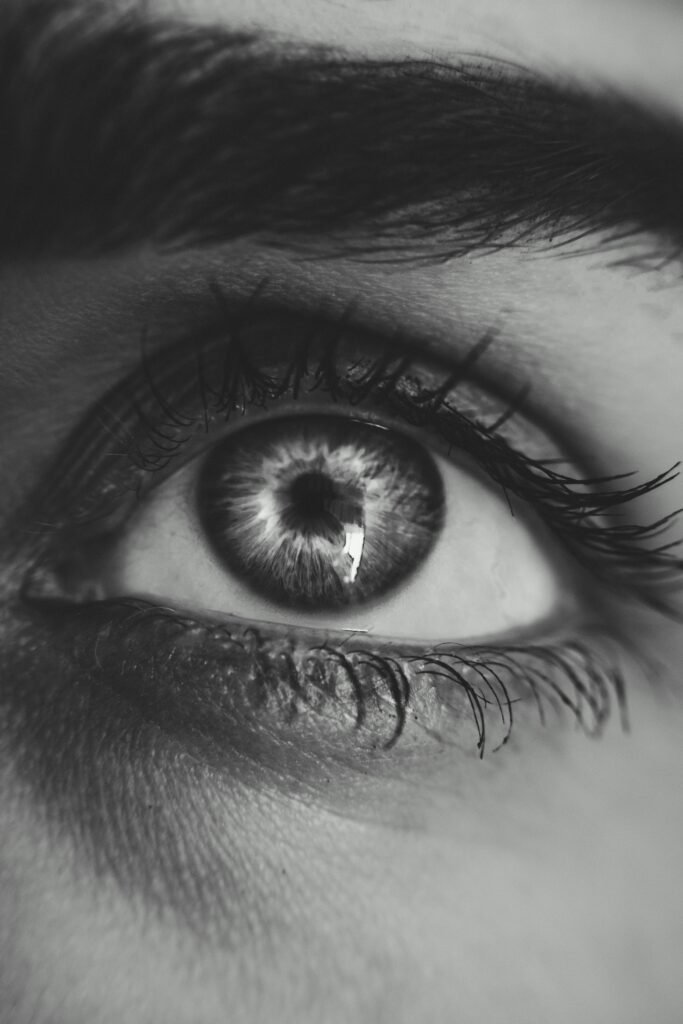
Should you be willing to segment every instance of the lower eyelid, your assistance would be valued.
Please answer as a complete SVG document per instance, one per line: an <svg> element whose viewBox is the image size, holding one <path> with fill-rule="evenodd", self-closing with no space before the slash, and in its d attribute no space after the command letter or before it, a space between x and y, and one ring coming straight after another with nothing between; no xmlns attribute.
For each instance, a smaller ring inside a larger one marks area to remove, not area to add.
<svg viewBox="0 0 683 1024"><path fill-rule="evenodd" d="M75 670L96 690L100 685L114 690L145 720L153 723L195 758L215 770L235 773L236 765L261 786L268 776L290 783L333 773L367 771L393 774L404 757L432 760L436 749L453 747L459 761L487 755L505 744L517 719L539 723L564 717L579 724L588 734L600 735L614 709L624 711L623 686L617 664L616 640L605 632L582 626L573 635L528 645L465 648L448 644L429 651L364 642L364 638L300 635L234 624L230 629L184 617L180 613L138 601L107 602L43 613L46 626L60 634L54 648L71 643L75 648Z"/></svg>

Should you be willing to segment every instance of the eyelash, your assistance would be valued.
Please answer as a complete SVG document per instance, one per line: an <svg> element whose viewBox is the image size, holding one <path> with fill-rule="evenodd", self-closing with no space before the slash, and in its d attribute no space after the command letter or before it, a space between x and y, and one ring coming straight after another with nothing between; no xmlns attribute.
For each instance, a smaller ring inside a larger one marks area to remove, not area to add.
<svg viewBox="0 0 683 1024"><path fill-rule="evenodd" d="M414 428L438 435L450 453L452 449L465 451L507 496L511 493L530 506L579 562L608 585L629 589L636 597L664 611L670 610L661 589L669 582L678 585L683 564L673 553L679 540L648 547L674 523L677 512L645 525L604 522L618 517L625 507L677 478L678 464L640 484L618 490L615 486L633 473L585 479L560 472L549 460L535 459L512 447L498 432L519 410L525 391L488 428L449 405L446 398L469 375L496 337L491 331L483 336L460 365L436 388L411 396L398 385L409 377L415 355L386 348L356 382L339 372L334 356L350 323L348 316L324 326L318 336L307 338L277 381L251 365L240 337L239 325L228 321L227 307L220 293L216 296L226 312L222 383L219 392L212 392L205 382L200 354L193 367L202 404L198 414L190 418L170 399L165 397L152 362L143 357L142 370L145 392L141 404L133 394L126 399L136 410L138 421L128 439L112 432L128 458L147 477L162 472L181 455L190 438L172 436L180 430L192 430L200 420L208 434L208 424L218 413L227 422L235 411L252 407L264 408L290 391L296 401L305 376L314 379L309 392L320 390L354 408L367 402ZM322 340L322 355L312 372L308 365L309 351ZM141 406L151 399L163 416L151 421Z"/></svg>
<svg viewBox="0 0 683 1024"><path fill-rule="evenodd" d="M118 445L108 450L124 477L113 481L111 473L83 501L73 501L83 470L83 442L72 447L71 464L58 466L57 483L49 482L36 507L53 511L47 532L61 553L108 528L118 515L126 491L134 501L180 460L197 432L209 434L212 421L227 422L233 414L287 397L296 402L304 389L310 394L320 391L356 410L366 404L436 438L448 449L464 450L496 485L528 504L578 561L609 586L621 586L654 607L667 611L666 587L676 583L682 567L669 544L650 545L673 522L674 514L646 526L601 522L674 478L677 466L635 487L611 490L625 475L585 479L561 473L550 460L535 459L513 448L499 431L517 414L521 396L487 427L460 412L451 402L456 388L468 378L494 338L492 331L483 336L459 366L442 371L438 385L426 388L414 375L416 357L395 342L381 344L376 358L359 360L341 371L339 354L349 334L358 333L347 313L337 323L298 318L299 342L278 378L257 367L247 356L244 333L263 321L264 309L257 294L239 314L231 314L219 290L213 291L221 313L221 327L191 349L192 375L188 373L188 343L159 360L143 355L140 371L95 412L100 432ZM615 699L626 722L623 677L597 650L607 634L587 633L557 644L471 647L444 644L425 652L353 648L327 643L315 647L317 661L341 674L354 695L356 727L362 728L367 712L367 694L385 692L394 708L393 726L383 746L392 747L403 732L414 688L409 680L425 674L432 685L439 677L464 694L476 727L478 753L485 755L487 712L493 707L502 721L504 746L511 733L514 705L523 691L533 700L543 721L545 704L565 706L588 732L600 734ZM103 603L129 611L137 624L173 620L181 634L208 642L219 630L168 610L125 599ZM305 705L316 687L308 672L288 672L289 683ZM38 558L23 590L27 600L40 599L44 561ZM207 384L206 351L220 356L221 383L216 391ZM249 632L261 666L269 643L253 628ZM200 406L189 414L184 405L190 379ZM239 645L245 641L223 629L222 640ZM179 396L169 394L178 380L185 384ZM91 436L86 423L79 434L86 439Z"/></svg>
<svg viewBox="0 0 683 1024"><path fill-rule="evenodd" d="M366 750L392 749L412 721L441 743L451 739L431 726L430 701L438 690L437 704L461 726L468 713L475 730L478 756L505 747L511 736L517 705L529 703L544 725L549 713L568 712L585 735L599 737L616 706L624 729L629 727L624 683L618 663L618 641L603 628L583 626L574 637L560 642L470 646L442 643L421 652L395 643L370 641L353 632L337 643L311 644L303 633L270 626L266 633L251 625L212 623L134 597L80 605L75 612L61 604L51 611L51 627L59 629L65 615L75 636L74 659L95 679L99 672L110 686L119 671L126 676L123 686L129 698L156 716L161 703L172 725L193 733L195 702L182 703L190 676L200 696L199 709L226 698L231 719L252 713L290 724L313 714L324 723L332 705L336 718L344 717L352 723L342 735ZM219 723L217 746L224 746L223 722ZM211 723L202 720L199 731L210 734ZM215 684L228 676L232 682L226 688ZM174 714L173 703L181 701L181 711ZM492 731L498 741L488 742Z"/></svg>

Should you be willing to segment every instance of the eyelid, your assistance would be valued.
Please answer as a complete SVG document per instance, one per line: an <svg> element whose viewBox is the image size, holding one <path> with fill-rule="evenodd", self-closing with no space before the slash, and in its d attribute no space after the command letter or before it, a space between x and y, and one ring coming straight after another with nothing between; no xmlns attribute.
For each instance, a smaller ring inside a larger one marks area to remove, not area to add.
<svg viewBox="0 0 683 1024"><path fill-rule="evenodd" d="M148 477L163 470L182 449L177 437L189 428L199 438L209 432L206 397L210 392L214 420L242 412L255 399L265 406L274 371L276 392L285 385L299 391L301 360L315 354L312 370L316 385L325 388L334 402L341 397L351 408L358 401L359 380L352 384L334 365L340 355L348 370L354 352L361 368L369 366L369 378L384 367L372 388L406 424L440 432L448 450L463 446L504 491L531 502L550 528L600 580L626 589L655 606L668 607L667 589L678 586L682 564L666 545L654 543L675 516L651 524L623 526L602 518L674 478L675 468L642 483L622 488L623 477L586 478L572 468L565 455L547 434L516 410L506 419L510 407L474 381L477 364L496 337L487 331L459 365L416 355L415 345L365 331L348 311L336 321L273 309L257 289L250 300L233 308L218 294L218 316L205 331L148 357L143 347L142 367L107 396L76 431L52 473L29 504L33 512L32 538L19 523L24 540L32 541L36 564L52 537L84 539L119 522ZM420 400L432 393L438 397L438 410L410 396L412 367L419 368ZM381 376L393 371L401 387L386 386ZM213 375L206 376L206 358L213 359ZM463 415L463 402L473 406ZM486 429L493 422L496 432Z"/></svg>
<svg viewBox="0 0 683 1024"><path fill-rule="evenodd" d="M101 404L80 429L56 470L56 483L37 506L43 519L52 518L53 528L43 532L42 541L26 575L23 593L24 602L32 607L58 606L84 609L97 606L104 621L123 603L93 600L91 594L81 592L75 602L64 589L64 569L76 551L85 562L100 539L122 524L120 518L136 499L135 487L165 470L165 464L174 451L174 430L181 434L190 424L204 441L208 430L206 401L207 381L211 381L217 426L221 427L221 414L243 409L268 383L273 363L280 368L275 389L296 393L304 381L301 339L306 340L307 374L329 399L355 410L354 399L370 397L389 415L403 416L409 425L429 431L446 447L461 448L482 464L482 472L513 495L523 490L534 508L533 487L544 483L549 515L556 515L573 484L583 501L591 492L581 478L562 477L547 461L548 448L557 454L550 441L520 414L505 420L506 407L473 382L459 381L457 367L416 355L393 340L374 335L350 324L267 312L255 304L230 331L225 326L198 345L195 337L171 351L162 351L154 362L145 359L139 371L107 397L111 420L125 444L112 453L110 430L101 423ZM191 639L206 635L209 625L195 618L183 634L173 633L173 652L179 656L188 644L194 658L204 659L204 651ZM513 432L546 453L546 460L514 449L503 435ZM223 369L223 376L203 375L200 352L219 359L209 366ZM550 645L538 655L557 668L558 651ZM598 673L600 693L612 692L612 684ZM484 415L500 431L494 434L476 419ZM470 402L472 419L462 413L460 402ZM286 338L296 343L283 361ZM432 655L442 663L447 654L442 649ZM435 664L430 674L437 678L443 666ZM389 679L392 670L383 667L379 675ZM403 730L401 712L397 719L397 735ZM94 480L88 473L94 465L99 474ZM139 446L144 439L151 444L147 452ZM164 611L157 607L149 612L153 618ZM565 674L574 687L572 669ZM507 657L497 646L496 657ZM278 341L273 352L273 330ZM372 661L372 650L363 657ZM393 734L382 742L393 743ZM167 388L175 380L176 390Z"/></svg>
<svg viewBox="0 0 683 1024"><path fill-rule="evenodd" d="M561 451L546 434L520 415L508 416L513 409L508 398L501 398L476 380L477 361L495 337L489 332L455 365L420 353L413 338L408 346L402 338L384 338L358 327L345 313L338 321L302 315L261 303L258 288L247 303L240 303L234 311L223 304L220 323L210 322L205 330L148 354L143 341L140 367L102 398L73 432L49 477L39 487L28 505L39 509L41 533L51 526L58 531L62 520L70 519L84 527L107 513L92 505L90 494L101 482L105 499L115 491L110 476L112 460L119 473L124 466L130 478L125 484L132 501L142 490L209 445L214 429L234 429L234 416L267 414L284 397L259 395L256 409L250 409L246 395L224 395L208 422L200 383L202 353L211 352L214 359L230 358L231 339L244 330L248 333L238 359L240 374L255 343L262 344L269 331L281 336L283 330L312 339L323 348L346 330L361 351L366 344L374 353L380 352L394 367L402 361L419 364L423 376L431 373L436 391L448 376L457 377L457 404L462 420L483 425L501 423L500 433L538 459L563 457ZM106 457L100 469L101 481L94 480L97 474L90 465L84 496L82 466L99 448ZM317 383L316 390L293 389L291 403L309 403L312 411L322 392ZM382 419L382 412L374 407L370 413L354 400L353 415ZM270 340L267 356L271 363L281 360L281 337L274 344ZM189 413L181 408L189 395L194 405ZM244 376L238 383L241 388L252 386ZM338 400L333 392L324 404Z"/></svg>
<svg viewBox="0 0 683 1024"><path fill-rule="evenodd" d="M544 726L546 713L568 712L585 733L599 737L616 705L625 723L626 710L619 637L590 617L553 626L539 636L492 644L440 644L434 647L341 633L300 630L225 617L221 622L135 598L123 598L78 605L32 603L30 611L37 629L52 635L51 649L62 651L65 659L94 685L103 683L201 758L216 767L236 769L236 751L246 753L262 767L269 745L294 742L304 758L317 751L329 765L329 758L357 765L365 758L376 764L378 751L391 749L408 729L408 749L428 755L443 742L481 757L506 743L515 719L529 717ZM291 682L294 667L299 682Z"/></svg>

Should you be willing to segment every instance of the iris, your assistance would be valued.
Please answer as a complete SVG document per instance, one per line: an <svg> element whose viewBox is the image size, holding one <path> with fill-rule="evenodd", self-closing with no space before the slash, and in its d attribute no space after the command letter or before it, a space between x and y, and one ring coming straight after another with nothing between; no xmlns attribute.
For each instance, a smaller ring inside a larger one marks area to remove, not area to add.
<svg viewBox="0 0 683 1024"><path fill-rule="evenodd" d="M289 606L323 611L376 599L405 580L423 563L443 525L444 497L442 478L430 453L414 439L395 430L347 416L296 415L255 423L231 435L211 451L200 474L197 496L200 519L213 548L229 569L268 600Z"/></svg>

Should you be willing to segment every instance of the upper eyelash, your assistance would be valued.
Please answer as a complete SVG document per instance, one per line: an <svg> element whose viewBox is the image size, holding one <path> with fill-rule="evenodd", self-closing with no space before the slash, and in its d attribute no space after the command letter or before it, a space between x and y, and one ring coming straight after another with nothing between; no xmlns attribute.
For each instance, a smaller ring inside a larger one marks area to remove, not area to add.
<svg viewBox="0 0 683 1024"><path fill-rule="evenodd" d="M337 357L341 343L355 328L350 309L335 321L301 317L301 341L278 377L268 374L251 360L242 342L243 328L264 313L263 282L239 310L231 310L217 285L211 288L220 314L221 378L217 386L205 378L204 354L207 343L216 344L216 327L190 349L185 341L170 357L148 358L143 331L140 370L95 412L99 428L115 441L107 454L121 457L138 475L136 486L173 465L199 427L208 433L210 421L250 406L263 407L287 394L296 400L305 383L307 392L318 390L352 407L368 403L413 427L438 435L446 448L465 451L509 499L510 494L528 504L577 561L608 586L616 586L664 614L677 615L671 595L681 584L683 560L674 553L680 540L658 542L676 519L677 510L650 523L618 522L627 506L676 479L678 464L641 483L626 487L617 486L634 474L582 477L561 472L554 459L537 459L512 446L499 431L519 411L526 389L522 389L494 423L485 424L463 414L450 400L459 383L469 378L478 360L495 341L495 333L487 330L460 363L448 369L435 388L420 387L418 378L410 373L423 358L388 339L375 360L362 360L340 373ZM59 530L59 505L69 501L67 521L81 529L99 524L115 513L121 498L115 487L77 510L73 508L69 467L60 466L55 480L49 481L37 507L53 510L52 524ZM199 398L197 410L189 411L169 394L169 383L181 370L185 383L191 371ZM412 390L399 386L411 382Z"/></svg>
<svg viewBox="0 0 683 1024"><path fill-rule="evenodd" d="M253 365L241 344L239 322L227 319L227 306L218 288L214 289L226 312L226 332L223 381L218 392L210 388L202 376L201 354L197 358L197 376L203 401L199 416L208 425L209 417L226 413L226 419L240 405L267 407L267 403L289 392L296 398L305 378L313 378L307 391L323 390L335 401L342 400L352 406L371 401L376 408L383 406L413 427L437 430L447 447L465 450L496 484L530 505L579 561L607 583L622 587L659 611L675 615L668 593L680 585L683 560L674 554L682 540L676 539L653 545L678 518L679 509L649 523L615 522L629 505L677 478L679 463L641 483L621 488L613 486L634 476L634 472L594 477L579 477L559 471L554 460L536 459L513 447L498 431L517 413L529 388L525 385L492 424L486 425L471 419L448 402L448 397L495 341L495 332L487 330L438 387L410 398L397 385L416 363L416 354L388 348L364 372L357 382L340 373L334 357L346 331L352 329L349 312L323 327L324 354L312 371L309 364L311 347L321 341L320 335L306 337L278 381ZM187 439L170 442L162 427L146 424L142 438L136 437L128 453L146 473L164 469L181 450ZM143 360L144 375L151 394L175 425L191 427L195 424L165 398L155 380L152 363ZM150 444L145 451L140 441Z"/></svg>

